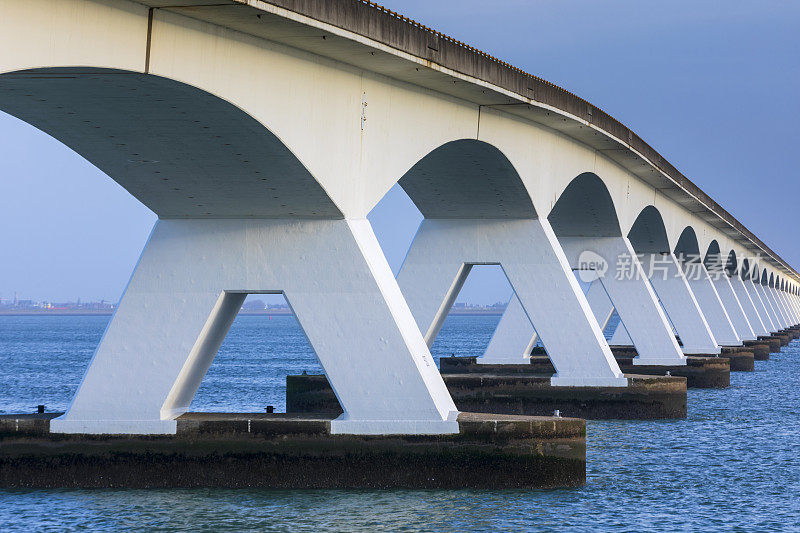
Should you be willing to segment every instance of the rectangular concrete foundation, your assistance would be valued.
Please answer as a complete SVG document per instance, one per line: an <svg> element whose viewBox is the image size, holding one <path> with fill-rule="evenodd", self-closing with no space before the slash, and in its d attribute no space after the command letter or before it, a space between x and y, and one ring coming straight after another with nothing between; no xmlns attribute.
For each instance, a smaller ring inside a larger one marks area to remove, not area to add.
<svg viewBox="0 0 800 533"><path fill-rule="evenodd" d="M592 419L640 419L685 418L687 411L686 377L626 375L629 381L628 387L555 387L550 384L550 376L523 374L499 375L475 374L443 374L443 378L456 405L460 410L523 415L552 415L556 409L564 416ZM324 375L289 375L287 379L287 411L291 413L325 412L331 414L342 413L341 407Z"/></svg>
<svg viewBox="0 0 800 533"><path fill-rule="evenodd" d="M578 486L586 482L585 422L581 419L460 413L458 434L417 436L401 435L379 436L331 435L330 417L315 415L292 415L249 413L192 413L179 417L176 436L59 435L49 433L49 415L5 415L0 417L0 487L50 488L55 487L115 487L138 488L180 487L258 487L288 489L325 488L537 488Z"/></svg>
<svg viewBox="0 0 800 533"><path fill-rule="evenodd" d="M730 385L730 367L728 358L714 357L687 357L687 364L683 366L656 366L634 365L631 357L618 356L617 361L622 371L627 374L637 374L663 376L668 372L673 376L686 377L688 388L724 388ZM469 373L494 375L527 374L551 375L556 372L548 356L531 356L529 363L516 365L496 364L478 364L476 357L446 357L440 359L440 370L442 374L458 374ZM752 353L749 359L752 366Z"/></svg>
<svg viewBox="0 0 800 533"><path fill-rule="evenodd" d="M658 369L663 368L670 371L674 375L684 375L690 373L696 376L688 386L692 388L713 388L724 387L729 385L715 384L721 376L719 363L708 362L710 374L708 380L702 379L701 361L728 359L730 371L753 371L755 358L754 350L743 347L722 347L720 356L715 354L687 356L687 366L693 366L694 370L680 370L675 367L666 367L655 366L653 371L641 372L646 374L658 373ZM631 364L630 360L636 357L638 353L634 346L624 346L614 345L611 349L619 364ZM634 369L643 368L637 365L629 367ZM762 346L765 350L768 358L769 350ZM624 373L628 371L623 369ZM729 376L727 379L729 384Z"/></svg>

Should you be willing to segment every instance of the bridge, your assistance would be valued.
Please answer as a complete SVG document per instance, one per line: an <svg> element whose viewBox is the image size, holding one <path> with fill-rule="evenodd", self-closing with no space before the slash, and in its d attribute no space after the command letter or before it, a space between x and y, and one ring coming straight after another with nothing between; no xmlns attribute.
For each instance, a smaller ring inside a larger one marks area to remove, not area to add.
<svg viewBox="0 0 800 533"><path fill-rule="evenodd" d="M624 387L629 386L602 332L615 311L622 322L610 344L635 346L634 365L685 366L687 354L713 355L800 324L799 273L628 128L581 98L447 36L369 2L356 0L151 0L0 0L0 109L46 132L98 167L159 216L117 310L66 413L51 423L53 433L171 434L189 405L247 294L284 293L316 353L344 413L330 424L334 434L444 434L458 432L458 411L428 350L473 265L501 264L515 295L480 363L520 363L541 340L556 371L551 386ZM399 184L425 217L396 279L366 216L395 184Z"/></svg>

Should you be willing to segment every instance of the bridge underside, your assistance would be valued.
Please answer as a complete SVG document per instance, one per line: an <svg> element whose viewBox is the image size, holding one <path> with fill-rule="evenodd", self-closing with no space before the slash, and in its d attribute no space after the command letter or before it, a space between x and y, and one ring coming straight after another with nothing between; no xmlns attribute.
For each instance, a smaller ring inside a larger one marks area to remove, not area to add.
<svg viewBox="0 0 800 533"><path fill-rule="evenodd" d="M500 264L516 293L481 363L514 364L530 356L531 347L541 340L555 368L552 387L629 387L602 332L614 311L622 320L610 343L635 346L635 363L651 367L687 365L685 354L717 355L724 349L779 332L800 322L796 272L684 178L680 179L620 125L605 130L573 105L557 107L499 85L502 75L481 78L402 50L269 3L163 7L119 0L64 0L61 16L42 17L54 4L0 0L0 9L14 16L0 21L0 47L22 57L0 57L0 108L58 139L112 178L160 217L116 312L67 413L52 423L53 430L72 433L174 433L247 293L284 293L322 365L344 413L331 424L331 432L366 434L443 434L459 432L457 409L428 350L473 265ZM397 182L425 216L396 280L365 216ZM726 266L700 256L713 243ZM134 37L127 44L116 41L128 29ZM759 249L765 256L745 259Z"/></svg>
<svg viewBox="0 0 800 533"><path fill-rule="evenodd" d="M194 87L156 76L108 69L74 68L49 68L0 75L0 109L29 123L59 140L110 176L161 218L288 218L335 218L343 216L319 184L282 142L263 125L230 103Z"/></svg>

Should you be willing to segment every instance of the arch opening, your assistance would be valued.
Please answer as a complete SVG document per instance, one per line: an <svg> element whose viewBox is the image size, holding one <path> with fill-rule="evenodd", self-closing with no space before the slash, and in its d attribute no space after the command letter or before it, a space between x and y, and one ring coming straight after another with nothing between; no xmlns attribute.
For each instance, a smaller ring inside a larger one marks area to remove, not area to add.
<svg viewBox="0 0 800 533"><path fill-rule="evenodd" d="M513 165L499 149L488 143L472 139L462 139L449 142L433 150L416 163L397 181L425 218L444 218L529 219L537 216L528 191Z"/></svg>
<svg viewBox="0 0 800 533"><path fill-rule="evenodd" d="M651 205L644 208L637 217L628 234L628 237L635 250L640 253L668 254L670 250L666 229L662 216L656 207Z"/></svg>
<svg viewBox="0 0 800 533"><path fill-rule="evenodd" d="M233 104L198 88L162 77L127 71L95 68L44 68L0 74L0 109L34 126L60 141L108 175L161 218L342 218L342 214L323 188L297 158L267 127Z"/></svg>
<svg viewBox="0 0 800 533"><path fill-rule="evenodd" d="M742 262L742 266L740 270L740 275L742 280L745 281L752 279L752 272L750 262L747 258L743 258Z"/></svg>
<svg viewBox="0 0 800 533"><path fill-rule="evenodd" d="M731 277L735 276L738 270L738 263L736 254L734 250L731 250L727 258L725 266L725 271L728 276Z"/></svg>
<svg viewBox="0 0 800 533"><path fill-rule="evenodd" d="M700 262L700 253L698 240L695 231L691 226L687 226L683 231L680 236L674 250L675 255L681 260L691 262Z"/></svg>
<svg viewBox="0 0 800 533"><path fill-rule="evenodd" d="M548 219L556 235L560 237L570 237L574 236L587 237L608 237L621 236L621 230L615 207L610 194L605 184L596 174L588 172L576 177L564 190L548 215Z"/></svg>
<svg viewBox="0 0 800 533"><path fill-rule="evenodd" d="M723 264L721 255L721 252L718 241L712 240L707 249L703 262L706 268L709 273L721 273L723 270ZM727 270L727 263L725 267Z"/></svg>

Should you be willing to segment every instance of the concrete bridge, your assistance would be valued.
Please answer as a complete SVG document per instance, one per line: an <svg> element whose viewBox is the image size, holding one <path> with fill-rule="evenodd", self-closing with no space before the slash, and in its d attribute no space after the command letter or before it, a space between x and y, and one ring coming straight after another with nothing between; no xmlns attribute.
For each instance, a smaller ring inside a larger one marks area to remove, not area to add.
<svg viewBox="0 0 800 533"><path fill-rule="evenodd" d="M419 24L365 1L153 0L0 0L0 108L51 135L105 172L160 217L67 414L51 423L54 433L174 433L247 293L285 293L345 412L331 426L333 432L362 434L457 433L457 411L428 350L472 265L500 263L516 294L482 362L514 363L527 356L534 341L542 340L556 370L553 386L628 386L602 331L615 309L623 323L611 343L635 345L639 365L682 365L687 354L713 354L800 323L800 274L624 125L577 96ZM365 216L397 182L425 217L396 280Z"/></svg>

